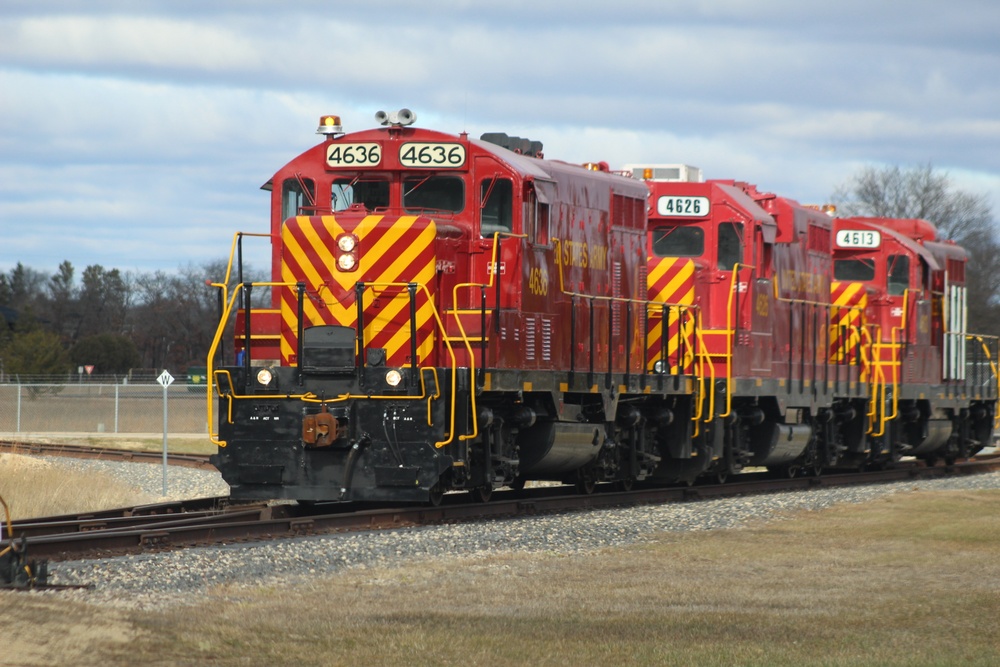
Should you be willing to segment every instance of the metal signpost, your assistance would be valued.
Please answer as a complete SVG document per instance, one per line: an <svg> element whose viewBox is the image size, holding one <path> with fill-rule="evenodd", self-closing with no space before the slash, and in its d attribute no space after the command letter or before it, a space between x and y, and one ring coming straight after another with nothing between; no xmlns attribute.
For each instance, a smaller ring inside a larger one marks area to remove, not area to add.
<svg viewBox="0 0 1000 667"><path fill-rule="evenodd" d="M163 496L167 496L167 448L168 426L168 411L167 388L174 382L174 378L165 368L162 373L157 377L157 382L161 384L163 388L163 441L162 456L163 478Z"/></svg>

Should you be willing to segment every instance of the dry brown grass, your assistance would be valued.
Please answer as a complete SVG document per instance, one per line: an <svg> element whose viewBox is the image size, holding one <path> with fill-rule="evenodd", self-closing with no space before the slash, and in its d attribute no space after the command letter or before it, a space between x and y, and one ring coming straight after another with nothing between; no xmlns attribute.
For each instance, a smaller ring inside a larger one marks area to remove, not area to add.
<svg viewBox="0 0 1000 667"><path fill-rule="evenodd" d="M1000 492L926 493L892 497L866 506L845 506L751 529L665 535L646 545L571 556L544 554L453 559L345 572L298 588L246 585L218 589L196 607L107 615L108 633L61 643L76 661L54 664L271 665L743 665L994 665L998 647L995 626L1000 604L1000 517L995 511ZM10 619L35 619L46 627L88 623L91 610L69 603L59 615L19 597Z"/></svg>
<svg viewBox="0 0 1000 667"><path fill-rule="evenodd" d="M0 453L0 494L7 502L14 520L35 517L92 511L156 501L155 497L143 494L109 476L98 473L77 471L41 459L4 453Z"/></svg>

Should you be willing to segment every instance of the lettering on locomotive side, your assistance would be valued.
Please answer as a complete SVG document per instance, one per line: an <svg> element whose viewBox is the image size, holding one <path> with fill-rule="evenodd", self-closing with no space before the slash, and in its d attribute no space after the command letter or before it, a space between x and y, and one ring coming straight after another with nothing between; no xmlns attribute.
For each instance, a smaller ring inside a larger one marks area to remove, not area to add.
<svg viewBox="0 0 1000 667"><path fill-rule="evenodd" d="M824 293L824 283L820 275L803 272L789 269L785 269L781 273L780 287L785 290L793 291L818 296Z"/></svg>
<svg viewBox="0 0 1000 667"><path fill-rule="evenodd" d="M607 270L608 266L607 262L608 250L607 246L599 245L589 245L585 242L573 241L563 241L562 246L562 265L568 267L590 268L597 270Z"/></svg>
<svg viewBox="0 0 1000 667"><path fill-rule="evenodd" d="M757 314L762 317L768 317L769 309L770 298L766 292L758 292L755 304L755 309Z"/></svg>
<svg viewBox="0 0 1000 667"><path fill-rule="evenodd" d="M530 268L528 286L531 293L535 295L544 296L548 294L549 286L549 277L547 271L544 266Z"/></svg>

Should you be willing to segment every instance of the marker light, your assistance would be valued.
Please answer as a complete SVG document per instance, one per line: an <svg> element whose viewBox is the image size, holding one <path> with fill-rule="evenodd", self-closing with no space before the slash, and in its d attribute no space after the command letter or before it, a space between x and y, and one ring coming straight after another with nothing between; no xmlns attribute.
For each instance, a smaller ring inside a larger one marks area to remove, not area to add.
<svg viewBox="0 0 1000 667"><path fill-rule="evenodd" d="M664 372L665 366L663 360L657 360L654 364L654 373L660 374Z"/></svg>
<svg viewBox="0 0 1000 667"><path fill-rule="evenodd" d="M265 368L258 371L256 378L258 383L265 386L270 384L273 378L273 374L270 370Z"/></svg>
<svg viewBox="0 0 1000 667"><path fill-rule="evenodd" d="M388 371L385 376L385 380L388 385L392 387L395 387L399 385L402 379L401 373L397 370L393 369Z"/></svg>
<svg viewBox="0 0 1000 667"><path fill-rule="evenodd" d="M346 234L339 237L337 243L340 250L344 252L352 252L356 246L356 240L354 236Z"/></svg>
<svg viewBox="0 0 1000 667"><path fill-rule="evenodd" d="M339 268L344 271L349 271L355 269L356 261L354 256L350 254L343 254L338 257L337 262Z"/></svg>
<svg viewBox="0 0 1000 667"><path fill-rule="evenodd" d="M325 115L320 118L319 126L316 132L317 134L330 135L335 136L344 134L344 133L340 117L335 115Z"/></svg>

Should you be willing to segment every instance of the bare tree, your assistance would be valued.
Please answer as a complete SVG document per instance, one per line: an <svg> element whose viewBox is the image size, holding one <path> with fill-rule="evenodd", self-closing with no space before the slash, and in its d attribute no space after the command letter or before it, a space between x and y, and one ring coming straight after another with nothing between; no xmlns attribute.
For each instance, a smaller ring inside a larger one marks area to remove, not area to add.
<svg viewBox="0 0 1000 667"><path fill-rule="evenodd" d="M894 166L880 168L866 167L835 191L832 200L842 216L864 216L926 219L935 225L941 238L951 240L964 247L970 255L966 275L970 307L969 326L971 331L993 335L1000 334L1000 245L997 227L987 195L957 190L947 173L935 170L930 164L906 169Z"/></svg>

